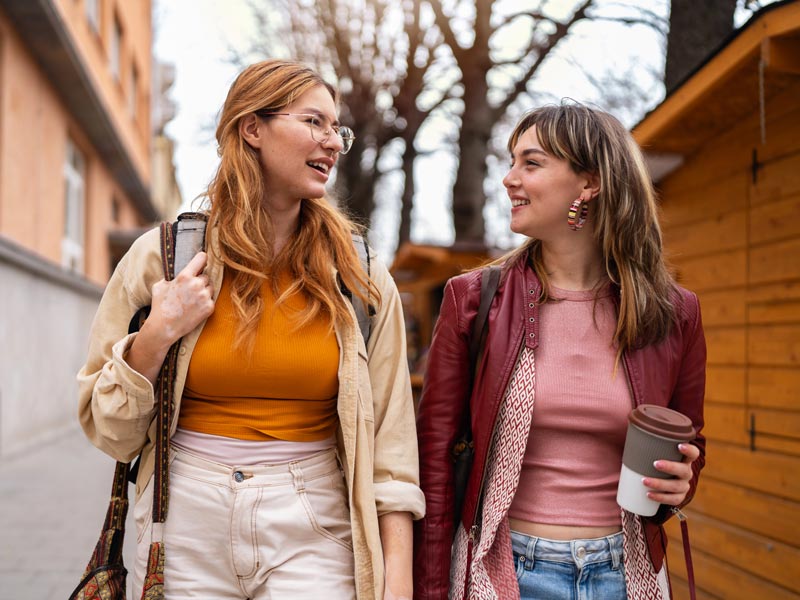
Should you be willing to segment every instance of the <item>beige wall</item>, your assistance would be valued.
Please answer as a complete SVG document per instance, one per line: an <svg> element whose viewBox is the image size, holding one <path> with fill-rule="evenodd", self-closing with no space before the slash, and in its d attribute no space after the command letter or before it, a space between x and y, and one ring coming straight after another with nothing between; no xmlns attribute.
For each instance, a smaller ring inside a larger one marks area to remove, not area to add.
<svg viewBox="0 0 800 600"><path fill-rule="evenodd" d="M0 401L0 459L32 447L76 425L76 386L75 375L84 362L89 330L102 289L13 247L9 242L0 238L0 313L5 317L0 319Z"/></svg>
<svg viewBox="0 0 800 600"><path fill-rule="evenodd" d="M152 33L151 28L151 0L99 0L101 24L99 36L91 27L85 15L85 0L52 0L63 16L68 29L106 106L133 160L146 183L150 181L150 158L149 154L150 134L150 97ZM119 81L112 76L109 64L112 31L115 17L119 21L123 34L120 63L121 69ZM137 112L134 118L128 106L128 96L130 89L130 74L135 65L138 75Z"/></svg>
<svg viewBox="0 0 800 600"><path fill-rule="evenodd" d="M110 274L107 235L110 230L137 227L145 224L134 205L76 123L20 38L6 14L0 8L0 233L49 260L60 264L65 211L63 170L68 138L73 141L83 154L86 161L84 221L84 274L92 281L104 284ZM83 0L54 0L91 78L132 162L147 186L150 180L150 69L151 57L150 1L126 2L110 0L101 1L101 37L94 33L85 17ZM111 75L107 51L115 12L122 27L121 74L119 82ZM129 74L135 62L138 73L137 115L132 115L128 103ZM117 221L112 218L112 204L116 201L118 209Z"/></svg>

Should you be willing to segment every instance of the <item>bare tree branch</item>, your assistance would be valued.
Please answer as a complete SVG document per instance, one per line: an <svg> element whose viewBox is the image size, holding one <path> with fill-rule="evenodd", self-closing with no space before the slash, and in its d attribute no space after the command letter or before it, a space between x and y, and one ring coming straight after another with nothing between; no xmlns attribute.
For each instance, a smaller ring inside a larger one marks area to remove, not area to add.
<svg viewBox="0 0 800 600"><path fill-rule="evenodd" d="M594 0L585 0L566 23L555 23L556 28L554 32L548 36L546 44L537 46L532 42L533 48L529 46L529 51L537 51L536 57L522 76L515 84L505 98L492 112L495 121L504 115L508 108L527 87L528 81L561 41L566 37L572 25L585 18L587 9L592 5Z"/></svg>
<svg viewBox="0 0 800 600"><path fill-rule="evenodd" d="M521 12L509 15L503 18L493 29L492 33L495 33L504 27L510 24L519 18L525 17L529 17L535 22L546 19L548 18L540 12L536 11L527 11L525 12Z"/></svg>
<svg viewBox="0 0 800 600"><path fill-rule="evenodd" d="M463 49L458 42L452 29L449 18L444 14L443 9L439 0L432 0L428 3L434 13L437 27L442 34L446 45L450 48L451 52L458 57L458 55L463 55Z"/></svg>
<svg viewBox="0 0 800 600"><path fill-rule="evenodd" d="M632 17L625 17L599 16L591 16L592 21L603 21L614 22L629 25L644 25L650 27L660 34L665 34L669 31L669 27L664 25L662 20L655 21L647 19Z"/></svg>
<svg viewBox="0 0 800 600"><path fill-rule="evenodd" d="M660 28L665 31L669 29L669 19L664 17L653 11L641 5L637 5L634 7L628 4L608 2L603 4L602 9L617 8L633 9L635 13L645 18L654 23L658 23ZM589 18L596 19L601 18L601 15L591 14Z"/></svg>

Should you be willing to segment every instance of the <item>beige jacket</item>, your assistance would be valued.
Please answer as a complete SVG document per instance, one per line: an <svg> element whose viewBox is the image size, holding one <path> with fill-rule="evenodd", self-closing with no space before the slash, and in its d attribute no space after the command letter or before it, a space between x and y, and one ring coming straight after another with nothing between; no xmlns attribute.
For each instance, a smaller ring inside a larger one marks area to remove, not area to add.
<svg viewBox="0 0 800 600"><path fill-rule="evenodd" d="M382 302L372 324L369 345L366 349L351 308L352 322L335 330L340 351L338 411L340 425L337 436L348 488L356 571L356 588L358 599L382 598L384 585L383 559L377 516L394 511L409 511L416 520L424 516L425 500L419 487L417 446L413 404L406 359L405 331L399 294L385 266L375 259L371 263L371 276L381 293ZM130 318L141 307L151 304L151 287L163 277L158 228L141 236L119 263L106 288L92 326L87 362L79 373L79 420L89 440L118 461L131 461L142 450L142 460L136 484L137 500L154 471L155 421L154 389L148 380L125 363L126 352L137 334L127 334ZM179 352L175 389L176 409L170 432L175 432L189 362L203 323L183 339ZM213 231L207 270L217 297L222 283L223 269L213 250L219 247Z"/></svg>

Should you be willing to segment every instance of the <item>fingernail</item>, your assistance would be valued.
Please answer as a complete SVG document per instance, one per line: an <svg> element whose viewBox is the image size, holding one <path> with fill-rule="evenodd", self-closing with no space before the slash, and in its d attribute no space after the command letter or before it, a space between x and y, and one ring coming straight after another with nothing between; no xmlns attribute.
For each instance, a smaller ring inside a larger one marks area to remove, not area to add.
<svg viewBox="0 0 800 600"><path fill-rule="evenodd" d="M653 465L656 469L660 469L662 465L660 460L656 460L658 461L654 461Z"/></svg>
<svg viewBox="0 0 800 600"><path fill-rule="evenodd" d="M687 446L686 444L682 443L680 444L678 444L678 449L682 451L686 450Z"/></svg>

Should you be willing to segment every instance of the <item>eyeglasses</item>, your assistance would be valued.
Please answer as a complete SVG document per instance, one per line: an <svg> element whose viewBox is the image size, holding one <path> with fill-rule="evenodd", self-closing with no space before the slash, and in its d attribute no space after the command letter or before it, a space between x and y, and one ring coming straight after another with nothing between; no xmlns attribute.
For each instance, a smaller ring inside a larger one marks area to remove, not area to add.
<svg viewBox="0 0 800 600"><path fill-rule="evenodd" d="M319 115L302 113L274 112L255 111L255 114L263 118L274 116L288 116L301 117L304 123L308 124L312 139L317 142L322 144L328 141L332 132L337 135L342 144L342 149L338 152L343 155L347 154L352 147L355 137L354 132L349 128L345 126L332 125L323 117Z"/></svg>

